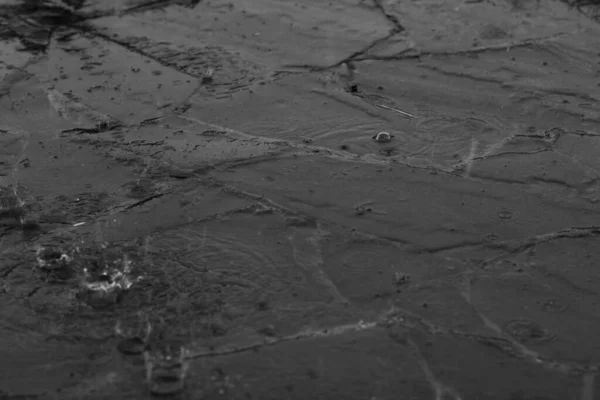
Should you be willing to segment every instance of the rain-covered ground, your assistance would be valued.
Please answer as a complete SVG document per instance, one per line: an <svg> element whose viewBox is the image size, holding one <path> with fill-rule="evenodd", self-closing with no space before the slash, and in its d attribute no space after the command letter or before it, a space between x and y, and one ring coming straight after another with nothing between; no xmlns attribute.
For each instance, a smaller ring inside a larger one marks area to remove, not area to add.
<svg viewBox="0 0 600 400"><path fill-rule="evenodd" d="M0 0L0 399L135 399L161 395L180 399L541 400L600 399L600 122L600 12L594 1L520 0L202 0L198 1L84 0Z"/></svg>

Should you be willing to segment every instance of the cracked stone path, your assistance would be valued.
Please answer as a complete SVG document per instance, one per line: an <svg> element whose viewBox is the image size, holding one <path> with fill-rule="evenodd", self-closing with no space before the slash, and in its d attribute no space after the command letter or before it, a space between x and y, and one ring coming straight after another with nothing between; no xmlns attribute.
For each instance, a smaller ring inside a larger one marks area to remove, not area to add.
<svg viewBox="0 0 600 400"><path fill-rule="evenodd" d="M600 158L600 41L599 8L588 2L518 0L452 1L342 0L331 1L118 0L0 1L0 399L146 399L150 393L142 354L179 354L186 369L185 387L173 398L236 399L594 400L600 396L600 271ZM96 249L93 257L127 256L137 277L116 303L100 310L78 294L89 265L74 264L72 275L47 274L39 266L39 249ZM135 339L143 342L138 352L123 346ZM390 142L373 140L382 130L391 134Z"/></svg>

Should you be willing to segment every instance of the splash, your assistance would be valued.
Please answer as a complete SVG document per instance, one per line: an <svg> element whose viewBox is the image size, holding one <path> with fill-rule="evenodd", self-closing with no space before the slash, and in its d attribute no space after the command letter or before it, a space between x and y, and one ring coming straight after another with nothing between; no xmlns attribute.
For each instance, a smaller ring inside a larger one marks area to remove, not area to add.
<svg viewBox="0 0 600 400"><path fill-rule="evenodd" d="M42 269L53 269L62 268L68 265L72 261L72 257L66 253L61 250L57 250L46 248L42 246L38 246L36 249L36 259L38 267Z"/></svg>
<svg viewBox="0 0 600 400"><path fill-rule="evenodd" d="M112 306L119 302L123 293L130 289L135 283L143 279L143 276L134 276L132 272L132 261L125 255L121 255L115 259L106 245L101 245L99 251L94 251L90 249L83 251L78 248L75 251L80 259L75 261L80 267L79 288L78 298L92 308L104 308Z"/></svg>
<svg viewBox="0 0 600 400"><path fill-rule="evenodd" d="M181 392L185 387L185 383L190 364L187 358L188 350L182 344L176 343L172 343L168 340L163 342L155 344L144 352L144 359L146 371L146 380L147 386L150 392L155 395L172 395Z"/></svg>
<svg viewBox="0 0 600 400"><path fill-rule="evenodd" d="M116 268L105 268L99 273L91 273L88 267L83 268L83 273L82 286L89 290L102 292L123 291L127 290L136 282L144 278L142 276L132 277L132 261L124 254L122 262L122 269Z"/></svg>

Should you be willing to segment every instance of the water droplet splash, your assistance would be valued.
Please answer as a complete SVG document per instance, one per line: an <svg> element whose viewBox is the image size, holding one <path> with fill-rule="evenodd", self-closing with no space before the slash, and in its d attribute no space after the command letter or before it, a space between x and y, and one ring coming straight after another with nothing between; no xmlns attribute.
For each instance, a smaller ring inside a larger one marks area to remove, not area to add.
<svg viewBox="0 0 600 400"><path fill-rule="evenodd" d="M72 257L71 257L66 253L59 249L48 248L41 246L36 247L36 259L38 267L42 269L49 270L61 269L67 266L72 261Z"/></svg>
<svg viewBox="0 0 600 400"><path fill-rule="evenodd" d="M176 342L166 341L162 341L149 346L144 353L144 358L146 370L146 380L150 393L154 395L172 395L181 392L185 387L185 381L189 367L189 360L186 359L187 349L182 345Z"/></svg>
<svg viewBox="0 0 600 400"><path fill-rule="evenodd" d="M122 293L130 289L132 285L142 279L142 276L133 277L132 272L132 261L128 259L127 255L122 255L120 259L114 259L111 261L108 254L103 254L107 247L102 245L101 250L100 258L89 260L82 270L79 298L93 308L104 308L116 304L120 300Z"/></svg>
<svg viewBox="0 0 600 400"><path fill-rule="evenodd" d="M70 279L75 275L72 266L72 257L60 248L37 246L36 251L36 259L38 270L42 272L47 280L64 282Z"/></svg>

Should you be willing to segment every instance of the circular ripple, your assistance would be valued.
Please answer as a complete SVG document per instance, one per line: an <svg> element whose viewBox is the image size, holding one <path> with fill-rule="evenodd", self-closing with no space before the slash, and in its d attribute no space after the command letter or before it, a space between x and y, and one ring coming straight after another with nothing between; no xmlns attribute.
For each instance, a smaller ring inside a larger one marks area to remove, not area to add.
<svg viewBox="0 0 600 400"><path fill-rule="evenodd" d="M416 123L415 129L411 131L398 132L396 139L402 143L401 155L411 160L426 162L430 165L445 168L449 168L457 164L458 160L468 160L481 155L493 148L510 136L511 132L498 118L490 117L486 120L471 118L463 118L450 115L438 114L420 118Z"/></svg>
<svg viewBox="0 0 600 400"><path fill-rule="evenodd" d="M266 237L257 236L255 229L242 229L219 225L206 229L202 227L184 228L171 231L157 237L152 242L153 263L157 265L164 260L164 264L170 264L167 280L176 290L186 293L193 298L199 300L207 297L233 303L239 306L251 306L260 292L272 295L289 295L289 288L285 275L290 268L285 268L289 261L282 252L289 250Z"/></svg>
<svg viewBox="0 0 600 400"><path fill-rule="evenodd" d="M498 240L499 239L500 239L499 235L498 235L494 233L489 233L485 235L484 234L483 239L488 242L493 242Z"/></svg>
<svg viewBox="0 0 600 400"><path fill-rule="evenodd" d="M514 210L504 207L497 207L490 211L491 212L494 218L499 220L506 221L513 220L517 218L517 214Z"/></svg>
<svg viewBox="0 0 600 400"><path fill-rule="evenodd" d="M535 322L527 319L516 319L510 321L505 324L504 328L508 334L517 340L524 343L533 342L546 342L555 340L556 336L543 328Z"/></svg>
<svg viewBox="0 0 600 400"><path fill-rule="evenodd" d="M549 312L556 313L564 311L568 308L567 304L566 304L559 299L549 299L543 302L541 307L543 311Z"/></svg>
<svg viewBox="0 0 600 400"><path fill-rule="evenodd" d="M156 193L157 189L157 186L153 180L149 179L140 179L140 180L133 182L126 183L123 187L127 190L127 196L131 198L138 199L148 197Z"/></svg>

